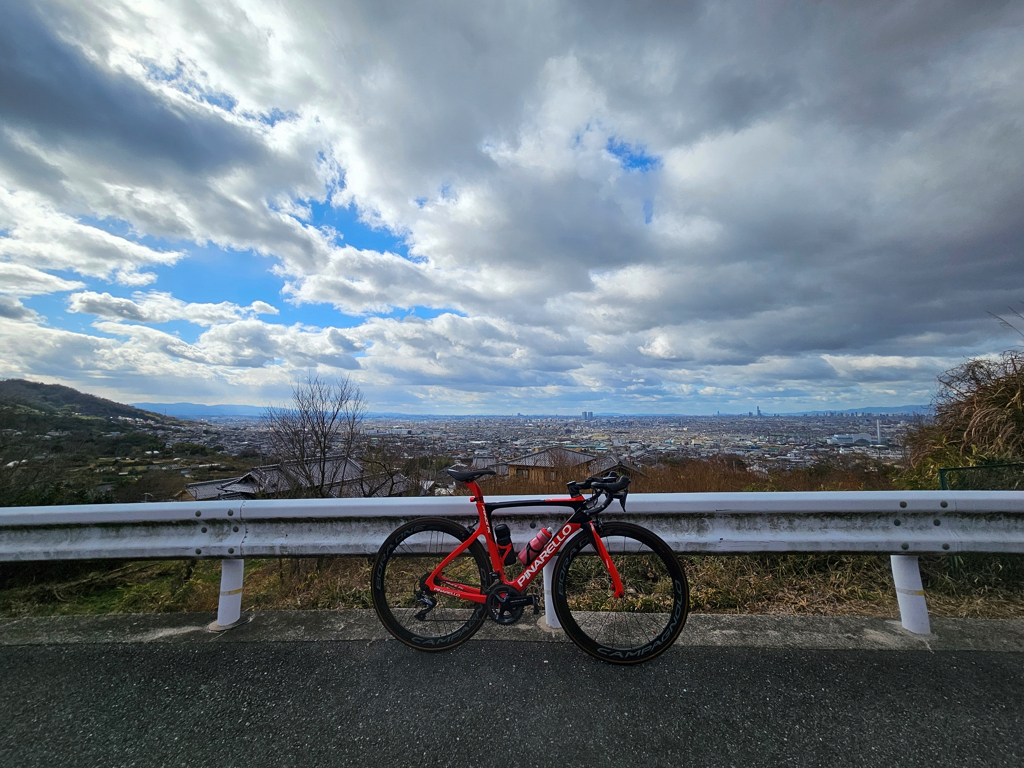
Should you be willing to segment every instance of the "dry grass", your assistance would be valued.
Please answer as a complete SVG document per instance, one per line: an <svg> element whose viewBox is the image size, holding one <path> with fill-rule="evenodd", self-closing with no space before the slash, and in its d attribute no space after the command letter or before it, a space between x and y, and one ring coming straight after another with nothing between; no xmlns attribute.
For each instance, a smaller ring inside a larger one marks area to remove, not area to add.
<svg viewBox="0 0 1024 768"><path fill-rule="evenodd" d="M870 462L852 462L841 465L823 464L808 468L773 473L767 477L748 472L742 460L728 456L703 460L691 460L663 466L645 468L643 474L633 478L630 489L633 493L788 491L831 491L894 490L895 469L888 465ZM486 479L480 486L486 496L492 495L565 494L567 481L582 479L578 470L555 470L555 479L531 479L515 477ZM460 485L455 493L468 496L468 489Z"/></svg>
<svg viewBox="0 0 1024 768"><path fill-rule="evenodd" d="M911 468L907 475L908 484L918 487L936 487L939 467L972 466L1024 460L1024 350L1008 350L996 359L977 358L969 360L937 377L939 386L933 402L934 418L928 422L922 422L908 432L906 439Z"/></svg>
<svg viewBox="0 0 1024 768"><path fill-rule="evenodd" d="M886 555L794 555L702 556L683 558L691 590L691 607L694 612L715 613L809 614L898 617L898 608ZM72 576L33 579L26 569L7 567L0 583L0 616L79 615L109 613L171 612L203 612L216 610L219 587L219 564L213 561L160 561L86 565L94 570ZM369 588L370 559L353 557L247 561L243 610L371 608ZM930 612L937 617L1024 618L1024 556L922 556L922 571Z"/></svg>
<svg viewBox="0 0 1024 768"><path fill-rule="evenodd" d="M121 563L87 563L79 565L85 572L69 574L38 573L38 564L6 564L0 574L0 615L8 616L116 613L203 612L217 610L221 566L215 561L144 561ZM278 560L246 560L244 605L245 610L326 609L342 607L371 608L369 585L370 558L309 558Z"/></svg>

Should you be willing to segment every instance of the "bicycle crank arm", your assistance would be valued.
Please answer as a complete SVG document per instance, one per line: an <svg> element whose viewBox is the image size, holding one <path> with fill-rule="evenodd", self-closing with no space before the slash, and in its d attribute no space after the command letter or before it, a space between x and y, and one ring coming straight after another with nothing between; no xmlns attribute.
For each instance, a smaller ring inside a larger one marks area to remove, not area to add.
<svg viewBox="0 0 1024 768"><path fill-rule="evenodd" d="M502 605L510 609L532 606L534 615L539 614L539 596L535 595L523 595L519 596L511 596L502 601Z"/></svg>

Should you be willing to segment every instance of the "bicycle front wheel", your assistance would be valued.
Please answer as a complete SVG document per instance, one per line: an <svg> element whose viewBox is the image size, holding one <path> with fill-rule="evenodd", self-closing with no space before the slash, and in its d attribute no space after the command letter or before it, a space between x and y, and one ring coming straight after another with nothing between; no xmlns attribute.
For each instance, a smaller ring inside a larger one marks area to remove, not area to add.
<svg viewBox="0 0 1024 768"><path fill-rule="evenodd" d="M655 534L637 525L619 522L603 523L601 538L622 581L625 595L621 598L614 597L611 577L603 561L598 557L587 530L570 540L555 566L553 597L555 612L566 634L588 654L611 663L634 664L652 659L668 648L675 640L684 626L688 611L689 593L685 572L668 545Z"/></svg>
<svg viewBox="0 0 1024 768"><path fill-rule="evenodd" d="M371 590L374 608L381 621L390 633L407 645L421 650L436 651L454 647L469 639L483 624L486 609L484 604L435 593L426 587L425 580L444 559L472 534L467 529L452 521L436 518L426 518L408 523L395 530L382 544L374 563L371 580ZM481 543L477 541L445 567L441 575L447 580L486 591L490 577L489 561Z"/></svg>

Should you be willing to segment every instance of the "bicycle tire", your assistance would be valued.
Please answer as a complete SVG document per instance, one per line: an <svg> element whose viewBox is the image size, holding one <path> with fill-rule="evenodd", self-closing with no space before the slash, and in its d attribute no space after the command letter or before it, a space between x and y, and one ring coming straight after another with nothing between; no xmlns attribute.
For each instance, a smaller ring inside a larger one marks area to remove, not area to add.
<svg viewBox="0 0 1024 768"><path fill-rule="evenodd" d="M418 650L435 651L450 649L468 640L482 625L486 615L486 605L434 593L428 596L437 603L422 619L418 615L426 606L417 593L421 588L421 580L431 573L454 548L471 536L471 532L455 522L439 518L424 518L404 524L391 533L380 548L374 562L371 578L371 590L374 609L385 628L398 640ZM490 580L489 560L482 545L477 541L445 568L444 574L451 580L486 590Z"/></svg>
<svg viewBox="0 0 1024 768"><path fill-rule="evenodd" d="M625 592L623 599L614 598L609 572L597 555L587 531L581 532L568 543L556 563L552 598L556 615L568 637L591 656L613 664L635 664L655 658L674 642L685 624L688 612L689 590L684 569L666 543L654 533L637 525L621 522L607 522L602 525L601 537L621 578Z"/></svg>

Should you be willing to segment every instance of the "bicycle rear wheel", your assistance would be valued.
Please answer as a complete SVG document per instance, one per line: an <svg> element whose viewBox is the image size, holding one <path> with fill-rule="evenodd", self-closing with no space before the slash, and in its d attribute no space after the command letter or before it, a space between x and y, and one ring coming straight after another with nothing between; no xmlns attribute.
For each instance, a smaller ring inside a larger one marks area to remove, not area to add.
<svg viewBox="0 0 1024 768"><path fill-rule="evenodd" d="M603 522L601 538L621 578L625 594L622 598L614 598L611 578L605 565L597 555L588 533L584 531L571 540L561 554L555 567L553 597L554 611L567 635L588 654L611 663L634 664L652 659L667 649L678 636L685 623L688 611L689 593L685 572L668 545L655 534L637 525L619 522Z"/></svg>
<svg viewBox="0 0 1024 768"><path fill-rule="evenodd" d="M465 528L449 520L426 518L408 523L395 530L382 544L374 563L371 582L373 604L378 617L391 634L404 643L420 650L435 651L451 648L469 639L482 625L486 611L485 605L432 592L425 585L425 580L448 555L472 534ZM449 580L486 591L490 577L489 561L482 545L477 541L444 568L442 575Z"/></svg>

